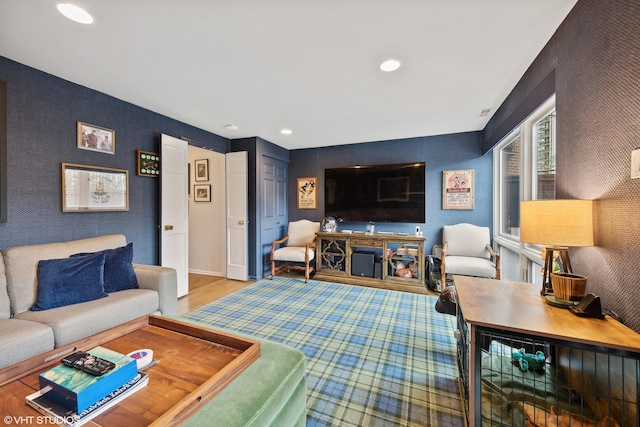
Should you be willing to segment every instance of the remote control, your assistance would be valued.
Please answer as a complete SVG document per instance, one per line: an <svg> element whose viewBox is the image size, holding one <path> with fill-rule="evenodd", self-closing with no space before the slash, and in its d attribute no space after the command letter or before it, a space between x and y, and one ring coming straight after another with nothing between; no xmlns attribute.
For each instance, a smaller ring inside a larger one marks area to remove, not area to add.
<svg viewBox="0 0 640 427"><path fill-rule="evenodd" d="M111 362L91 355L91 354L84 352L77 352L65 357L61 361L64 365L83 371L95 376L100 376L115 368L115 364Z"/></svg>

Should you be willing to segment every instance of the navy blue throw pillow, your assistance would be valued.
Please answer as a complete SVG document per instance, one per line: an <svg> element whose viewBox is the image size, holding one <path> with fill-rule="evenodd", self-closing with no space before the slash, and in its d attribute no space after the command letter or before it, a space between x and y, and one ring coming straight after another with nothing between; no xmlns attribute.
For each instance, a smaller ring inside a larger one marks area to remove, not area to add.
<svg viewBox="0 0 640 427"><path fill-rule="evenodd" d="M41 260L38 264L37 276L38 280L37 287L37 302L31 307L31 311L40 311L73 304L94 300L108 296L104 289L104 269L105 257L102 253L87 256L61 259Z"/></svg>
<svg viewBox="0 0 640 427"><path fill-rule="evenodd" d="M110 293L128 289L135 289L139 288L136 275L132 265L133 253L133 244L132 242L125 246L113 249L109 249L94 253L97 254L105 254L104 279L104 287L106 292ZM86 253L81 253L70 256L72 257L89 255Z"/></svg>

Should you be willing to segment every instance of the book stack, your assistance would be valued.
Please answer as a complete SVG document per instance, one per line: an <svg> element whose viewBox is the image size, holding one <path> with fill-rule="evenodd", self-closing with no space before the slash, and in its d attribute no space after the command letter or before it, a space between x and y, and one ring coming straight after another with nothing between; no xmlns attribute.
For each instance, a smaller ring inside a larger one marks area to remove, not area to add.
<svg viewBox="0 0 640 427"><path fill-rule="evenodd" d="M26 397L27 403L41 413L51 417L58 424L67 427L76 427L82 425L118 402L142 388L148 383L148 376L143 373L138 373L136 359L102 347L96 347L88 351L91 355L113 362L116 366L111 371L99 376L95 376L77 369L63 365L56 366L40 374L39 378L40 390Z"/></svg>

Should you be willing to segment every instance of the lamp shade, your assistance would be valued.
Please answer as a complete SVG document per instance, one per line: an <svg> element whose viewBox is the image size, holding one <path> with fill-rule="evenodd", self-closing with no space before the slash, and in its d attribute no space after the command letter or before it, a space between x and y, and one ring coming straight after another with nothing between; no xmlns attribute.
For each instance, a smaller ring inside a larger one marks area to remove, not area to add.
<svg viewBox="0 0 640 427"><path fill-rule="evenodd" d="M593 200L534 200L532 201L522 201L520 205L520 241L528 243L573 247L594 246L593 227Z"/></svg>

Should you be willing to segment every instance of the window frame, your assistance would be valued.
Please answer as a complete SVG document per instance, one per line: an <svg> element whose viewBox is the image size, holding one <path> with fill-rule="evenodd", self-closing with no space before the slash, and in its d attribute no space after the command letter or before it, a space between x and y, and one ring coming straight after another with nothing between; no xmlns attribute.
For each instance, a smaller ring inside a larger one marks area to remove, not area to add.
<svg viewBox="0 0 640 427"><path fill-rule="evenodd" d="M535 125L548 115L556 110L556 97L554 93L533 112L499 142L493 149L493 207L494 213L493 217L494 245L498 251L502 247L519 255L520 263L518 268L520 281L535 283L537 275L530 271L543 264L540 245L522 243L519 237L512 234L503 233L502 229L504 208L503 203L503 166L501 160L502 149L512 142L519 136L521 146L519 194L519 202L525 200L534 200L537 195L538 173L537 142L534 130ZM557 134L554 144L554 151L557 146Z"/></svg>

